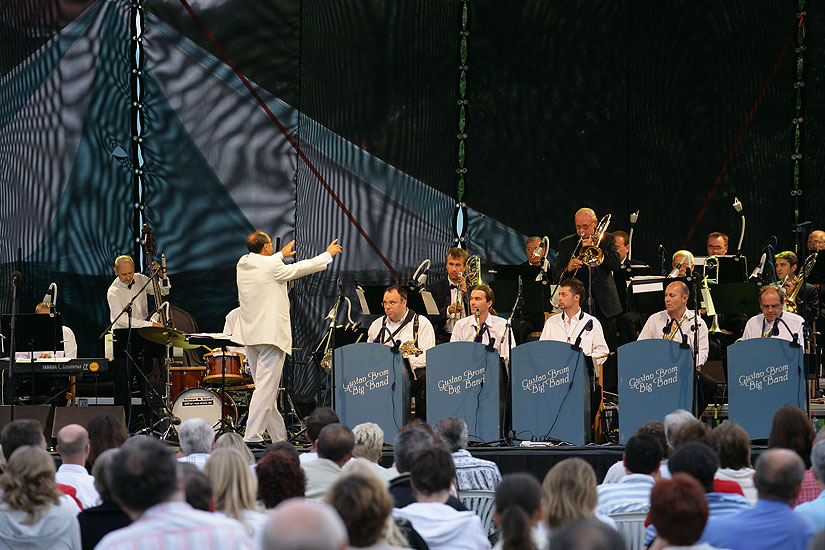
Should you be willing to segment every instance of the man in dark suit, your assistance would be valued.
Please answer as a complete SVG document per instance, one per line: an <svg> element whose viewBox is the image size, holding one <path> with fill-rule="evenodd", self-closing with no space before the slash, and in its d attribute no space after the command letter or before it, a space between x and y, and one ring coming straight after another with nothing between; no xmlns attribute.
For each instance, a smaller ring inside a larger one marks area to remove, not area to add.
<svg viewBox="0 0 825 550"><path fill-rule="evenodd" d="M463 318L469 311L469 305L467 284L463 274L467 267L468 253L460 248L451 248L446 255L447 277L436 281L430 287L430 291L439 310L438 318L432 320L435 332L436 344L442 344L450 341L453 326L457 320Z"/></svg>
<svg viewBox="0 0 825 550"><path fill-rule="evenodd" d="M632 311L629 305L629 295L627 282L630 275L625 269L631 266L645 266L643 262L628 258L629 248L629 234L623 231L613 231L613 235L620 258L621 269L614 272L615 283L623 311L616 319L616 326L618 334L618 345L622 345L636 340L647 318L637 311Z"/></svg>
<svg viewBox="0 0 825 550"><path fill-rule="evenodd" d="M795 286L796 282L796 278L799 274L798 269L798 259L796 254L791 251L783 251L775 255L775 262L777 278L783 286L787 296ZM813 322L817 315L819 308L819 301L817 288L813 284L805 283L805 287L799 290L795 300L797 307L796 313L803 316L808 327L812 326Z"/></svg>

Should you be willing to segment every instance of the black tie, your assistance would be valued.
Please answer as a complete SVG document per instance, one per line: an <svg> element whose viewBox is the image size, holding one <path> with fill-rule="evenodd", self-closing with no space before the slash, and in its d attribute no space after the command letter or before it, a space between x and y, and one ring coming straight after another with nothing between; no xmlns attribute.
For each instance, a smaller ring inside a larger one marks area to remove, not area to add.
<svg viewBox="0 0 825 550"><path fill-rule="evenodd" d="M459 287L459 286L454 284L450 284L450 289L458 289Z"/></svg>

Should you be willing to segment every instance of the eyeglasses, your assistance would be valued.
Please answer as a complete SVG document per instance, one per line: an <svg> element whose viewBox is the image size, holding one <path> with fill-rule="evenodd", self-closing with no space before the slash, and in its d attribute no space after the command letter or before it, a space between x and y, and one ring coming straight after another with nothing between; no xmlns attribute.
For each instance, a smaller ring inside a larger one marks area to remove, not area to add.
<svg viewBox="0 0 825 550"><path fill-rule="evenodd" d="M760 307L763 310L781 309L782 305L783 304L761 304Z"/></svg>
<svg viewBox="0 0 825 550"><path fill-rule="evenodd" d="M389 306L392 307L400 304L400 302L398 301L385 301L381 304L385 307Z"/></svg>
<svg viewBox="0 0 825 550"><path fill-rule="evenodd" d="M580 229L586 229L592 225L594 225L595 222L588 222L590 223L579 225L580 224L575 225L575 229L579 230Z"/></svg>
<svg viewBox="0 0 825 550"><path fill-rule="evenodd" d="M718 245L709 245L706 247L710 250L723 250L724 248L724 246Z"/></svg>

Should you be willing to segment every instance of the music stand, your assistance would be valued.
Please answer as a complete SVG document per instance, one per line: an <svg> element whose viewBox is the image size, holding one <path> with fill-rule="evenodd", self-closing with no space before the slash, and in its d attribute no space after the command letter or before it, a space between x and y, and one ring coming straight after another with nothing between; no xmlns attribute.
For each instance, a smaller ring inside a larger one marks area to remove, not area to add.
<svg viewBox="0 0 825 550"><path fill-rule="evenodd" d="M635 311L643 314L650 315L655 313L664 309L664 295L666 287L673 282L680 281L691 287L693 277L679 277L667 278L659 276L644 276L642 277L635 277L630 280L629 290L630 292L629 300L635 307ZM693 296L691 292L691 296L688 300L687 309L692 311L693 307Z"/></svg>
<svg viewBox="0 0 825 550"><path fill-rule="evenodd" d="M825 260L818 260L818 259L807 278L807 283L814 284L821 284L825 283ZM797 267L802 270L802 263ZM802 262L801 256L800 258L799 262Z"/></svg>
<svg viewBox="0 0 825 550"><path fill-rule="evenodd" d="M30 313L32 314L16 314L16 323L15 346L17 352L46 352L51 351L55 352L64 350L63 340L62 321L59 313L47 314ZM4 337L10 338L10 329L11 315L5 313L2 317L2 330Z"/></svg>
<svg viewBox="0 0 825 550"><path fill-rule="evenodd" d="M547 312L551 311L550 301L545 298L545 286L538 283L525 281L522 287L522 299L524 306L524 310L527 315ZM509 304L514 302L518 293L518 282L507 280L496 280L490 282L490 287L494 290L497 304Z"/></svg>
<svg viewBox="0 0 825 550"><path fill-rule="evenodd" d="M356 291L362 311L366 315L384 315L383 302L383 296L387 287L382 285L356 285ZM433 310L434 302L429 309L425 304L425 298L417 291L406 288L408 294L407 301L407 308L419 314L425 314L428 316L437 316L439 313L437 307Z"/></svg>
<svg viewBox="0 0 825 550"><path fill-rule="evenodd" d="M758 295L760 287L754 282L741 282L739 283L724 283L713 285L709 285L714 306L717 314L744 314L749 317L758 314L760 311Z"/></svg>

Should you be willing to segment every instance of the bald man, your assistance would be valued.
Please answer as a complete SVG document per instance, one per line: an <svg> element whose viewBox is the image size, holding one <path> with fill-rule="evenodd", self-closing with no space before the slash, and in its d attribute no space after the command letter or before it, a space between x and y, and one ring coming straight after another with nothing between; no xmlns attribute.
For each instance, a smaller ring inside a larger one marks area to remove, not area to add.
<svg viewBox="0 0 825 550"><path fill-rule="evenodd" d="M311 502L303 499L293 498L281 503L272 510L264 532L262 548L292 550L306 549L321 550L345 550L349 543L345 525L333 507L328 504L320 502Z"/></svg>
<svg viewBox="0 0 825 550"><path fill-rule="evenodd" d="M69 424L60 429L57 435L57 450L61 457L62 463L55 475L56 482L76 488L77 498L85 509L100 505L100 497L94 485L94 477L88 474L85 465L89 455L90 447L88 432L84 427L77 424Z"/></svg>
<svg viewBox="0 0 825 550"><path fill-rule="evenodd" d="M107 300L110 311L110 321L118 319L112 328L136 328L162 325L149 319L147 293L154 295L153 285L149 284L144 292L139 293L149 279L145 274L136 273L134 260L129 255L121 255L116 258L114 264L114 271L116 278L111 284L107 292ZM171 282L167 275L160 285L161 295L167 295L171 289ZM120 315L122 310L137 294L137 299L133 302L131 311Z"/></svg>

